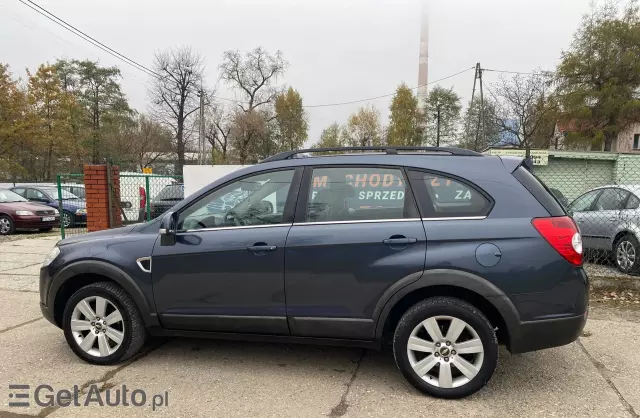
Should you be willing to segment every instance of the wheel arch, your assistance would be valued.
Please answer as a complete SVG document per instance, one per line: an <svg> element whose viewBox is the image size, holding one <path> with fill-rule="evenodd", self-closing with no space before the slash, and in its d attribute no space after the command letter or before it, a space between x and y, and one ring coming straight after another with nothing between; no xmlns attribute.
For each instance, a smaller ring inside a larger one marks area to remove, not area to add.
<svg viewBox="0 0 640 418"><path fill-rule="evenodd" d="M611 250L614 251L616 245L620 239L626 235L632 235L636 240L638 239L638 235L633 231L629 229L625 229L617 232L611 242Z"/></svg>
<svg viewBox="0 0 640 418"><path fill-rule="evenodd" d="M497 329L498 340L510 347L512 339L518 334L516 328L520 322L518 313L508 297L494 285L479 276L467 272L454 270L439 269L426 271L419 279L399 290L386 300L378 316L375 334L376 340L385 343L385 338L389 336L406 310L421 300L432 297L441 296L455 297L464 300L478 308Z"/></svg>
<svg viewBox="0 0 640 418"><path fill-rule="evenodd" d="M69 298L79 289L89 284L104 281L109 281L118 284L129 294L134 301L146 325L151 326L158 324L152 303L148 301L143 292L133 278L116 266L102 261L86 260L74 263L66 267L57 274L53 280L48 295L48 304L53 305L54 317L57 325L61 326L64 309Z"/></svg>

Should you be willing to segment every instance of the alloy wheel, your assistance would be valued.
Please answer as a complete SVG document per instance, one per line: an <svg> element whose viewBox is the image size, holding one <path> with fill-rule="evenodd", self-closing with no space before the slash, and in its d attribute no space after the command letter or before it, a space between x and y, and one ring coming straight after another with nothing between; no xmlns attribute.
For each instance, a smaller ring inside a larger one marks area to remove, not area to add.
<svg viewBox="0 0 640 418"><path fill-rule="evenodd" d="M0 234L8 234L11 230L11 222L9 219L5 218L0 218Z"/></svg>
<svg viewBox="0 0 640 418"><path fill-rule="evenodd" d="M435 316L427 319L418 324L411 333L407 345L407 355L414 372L423 380L430 385L441 388L454 388L462 386L470 382L479 372L482 366L484 358L484 348L478 333L467 323L457 318L450 316Z"/></svg>
<svg viewBox="0 0 640 418"><path fill-rule="evenodd" d="M71 223L71 215L65 212L62 215L63 224L65 228L66 228L70 227Z"/></svg>
<svg viewBox="0 0 640 418"><path fill-rule="evenodd" d="M630 242L625 240L619 243L616 253L616 259L618 264L622 269L627 270L632 268L636 262L636 251L634 245Z"/></svg>
<svg viewBox="0 0 640 418"><path fill-rule="evenodd" d="M80 348L87 353L96 357L103 357L111 355L119 349L124 339L125 331L124 321L120 311L112 302L105 298L100 296L92 296L81 300L74 308L71 317L71 322L70 326L73 337Z"/></svg>

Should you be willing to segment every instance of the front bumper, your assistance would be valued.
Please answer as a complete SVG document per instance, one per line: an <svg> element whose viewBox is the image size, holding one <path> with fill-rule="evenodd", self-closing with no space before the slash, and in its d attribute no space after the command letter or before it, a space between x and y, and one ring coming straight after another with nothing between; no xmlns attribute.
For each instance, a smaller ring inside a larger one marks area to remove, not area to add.
<svg viewBox="0 0 640 418"><path fill-rule="evenodd" d="M42 218L47 216L37 216L16 216L14 219L15 227L19 229L41 229L46 228L55 227L59 225L60 221L59 215L56 215L54 221L49 221L43 222ZM50 215L49 217L54 216Z"/></svg>
<svg viewBox="0 0 640 418"><path fill-rule="evenodd" d="M42 267L40 270L39 286L40 296L40 308L43 315L48 321L57 326L59 326L55 320L54 309L54 305L53 300L49 300L49 291L52 283L52 279L49 273L49 267Z"/></svg>

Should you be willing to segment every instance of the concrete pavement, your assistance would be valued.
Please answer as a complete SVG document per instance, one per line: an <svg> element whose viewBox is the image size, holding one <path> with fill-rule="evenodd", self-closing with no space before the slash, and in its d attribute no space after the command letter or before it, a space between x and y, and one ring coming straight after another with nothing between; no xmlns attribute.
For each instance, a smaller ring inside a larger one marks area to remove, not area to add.
<svg viewBox="0 0 640 418"><path fill-rule="evenodd" d="M472 397L458 401L444 401L422 396L406 383L396 368L391 354L356 349L188 339L156 340L139 356L121 365L106 367L91 366L78 359L67 346L62 331L42 319L39 311L36 269L56 239L46 238L0 243L0 417L34 415L55 417L80 416L119 417L141 416L192 417L202 416L247 417L347 417L418 416L547 417L637 417L640 410L640 354L637 349L640 330L639 312L593 309L584 335L579 341L565 347L514 356L501 349L498 369L488 386ZM83 404L92 383L102 390L103 396L126 385L129 390L143 389L148 397L146 406L41 407L32 400L29 407L9 407L9 384L30 384L30 395L38 384L47 384L56 390L78 386ZM152 410L151 396L169 393L167 404Z"/></svg>

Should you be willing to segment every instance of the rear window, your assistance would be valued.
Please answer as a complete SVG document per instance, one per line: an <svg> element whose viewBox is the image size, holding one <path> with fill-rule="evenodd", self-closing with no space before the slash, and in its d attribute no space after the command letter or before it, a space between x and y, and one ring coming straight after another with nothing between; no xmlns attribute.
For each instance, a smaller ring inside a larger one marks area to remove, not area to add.
<svg viewBox="0 0 640 418"><path fill-rule="evenodd" d="M184 185L180 184L165 186L155 198L154 200L161 201L179 201L184 199Z"/></svg>
<svg viewBox="0 0 640 418"><path fill-rule="evenodd" d="M446 218L451 217L464 217L487 216L493 204L489 197L471 185L453 178L442 175L410 170L410 178L417 195L424 217Z"/></svg>
<svg viewBox="0 0 640 418"><path fill-rule="evenodd" d="M552 216L565 216L567 213L563 206L552 192L544 183L544 182L523 166L521 166L513 172L514 177L528 190L549 213Z"/></svg>

